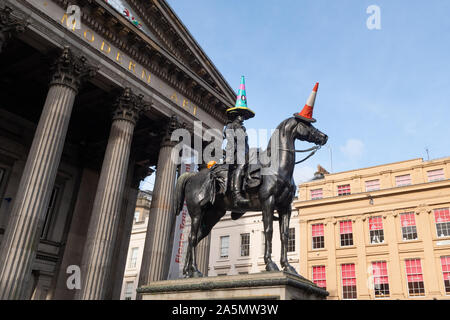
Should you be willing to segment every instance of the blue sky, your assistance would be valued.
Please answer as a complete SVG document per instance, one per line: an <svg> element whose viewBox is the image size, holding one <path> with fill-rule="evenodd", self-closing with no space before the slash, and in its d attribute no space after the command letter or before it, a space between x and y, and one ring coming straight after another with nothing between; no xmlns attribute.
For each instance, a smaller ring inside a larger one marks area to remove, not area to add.
<svg viewBox="0 0 450 320"><path fill-rule="evenodd" d="M241 74L245 76L248 104L256 113L256 117L246 122L246 128L275 128L279 122L301 110L315 83L320 83L314 111L315 126L329 136L328 144L307 161L297 166L295 175L296 183L311 178L318 163L331 171L330 149L331 147L333 172L343 171L415 158L427 158L426 147L431 159L450 156L450 128L448 124L450 112L450 1L374 0L305 1L299 0L267 1L209 0L168 0L170 5L231 86L237 91ZM370 4L381 8L381 30L369 30L365 24L370 15L365 11ZM297 148L309 146L303 142L297 142Z"/></svg>

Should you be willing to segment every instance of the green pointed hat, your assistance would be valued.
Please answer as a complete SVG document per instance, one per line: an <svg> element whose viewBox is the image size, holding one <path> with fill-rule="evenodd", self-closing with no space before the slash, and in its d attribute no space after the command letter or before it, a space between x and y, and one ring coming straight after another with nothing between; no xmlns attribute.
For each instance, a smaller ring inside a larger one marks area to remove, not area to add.
<svg viewBox="0 0 450 320"><path fill-rule="evenodd" d="M235 106L226 110L227 114L236 113L242 114L246 120L251 118L255 116L255 114L252 110L247 107L247 101L245 85L245 80L244 76L241 76L241 81L239 89Z"/></svg>

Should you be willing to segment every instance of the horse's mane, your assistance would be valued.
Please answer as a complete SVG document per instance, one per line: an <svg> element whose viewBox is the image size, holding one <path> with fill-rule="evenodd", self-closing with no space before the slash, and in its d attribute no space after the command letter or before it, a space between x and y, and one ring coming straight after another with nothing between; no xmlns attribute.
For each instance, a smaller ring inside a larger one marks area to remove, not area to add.
<svg viewBox="0 0 450 320"><path fill-rule="evenodd" d="M276 128L276 130L278 130L280 134L279 133L279 138L284 137L288 134L287 133L288 122L295 118L293 116L282 121ZM271 148L271 144L273 136L274 135L272 135L267 146L266 151L270 152Z"/></svg>

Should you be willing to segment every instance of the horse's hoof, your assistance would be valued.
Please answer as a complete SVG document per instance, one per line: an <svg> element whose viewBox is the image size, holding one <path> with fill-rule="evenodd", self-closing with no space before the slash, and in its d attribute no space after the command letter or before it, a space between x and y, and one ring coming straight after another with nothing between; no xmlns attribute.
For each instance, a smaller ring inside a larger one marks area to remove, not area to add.
<svg viewBox="0 0 450 320"><path fill-rule="evenodd" d="M283 270L285 272L301 277L297 272L293 266L289 265L288 265L284 267Z"/></svg>
<svg viewBox="0 0 450 320"><path fill-rule="evenodd" d="M266 263L266 271L279 271L279 269L277 265L272 261L273 262L269 262L267 265Z"/></svg>
<svg viewBox="0 0 450 320"><path fill-rule="evenodd" d="M195 278L203 277L203 275L200 271L196 270L192 272L192 277Z"/></svg>

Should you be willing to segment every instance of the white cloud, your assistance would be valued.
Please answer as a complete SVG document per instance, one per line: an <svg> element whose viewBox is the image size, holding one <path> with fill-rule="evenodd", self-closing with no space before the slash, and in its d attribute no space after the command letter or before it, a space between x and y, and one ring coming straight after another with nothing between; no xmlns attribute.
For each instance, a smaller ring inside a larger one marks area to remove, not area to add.
<svg viewBox="0 0 450 320"><path fill-rule="evenodd" d="M345 145L340 147L340 151L347 157L352 160L354 160L358 159L362 156L364 149L364 144L361 140L355 139L348 139Z"/></svg>

